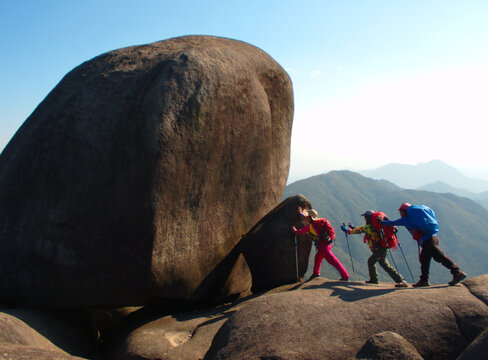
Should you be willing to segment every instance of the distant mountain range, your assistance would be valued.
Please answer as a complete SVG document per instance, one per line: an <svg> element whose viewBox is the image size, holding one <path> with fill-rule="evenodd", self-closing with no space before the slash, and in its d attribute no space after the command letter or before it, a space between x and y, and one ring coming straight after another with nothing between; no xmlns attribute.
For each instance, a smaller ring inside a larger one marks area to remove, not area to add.
<svg viewBox="0 0 488 360"><path fill-rule="evenodd" d="M471 178L464 175L458 170L451 166L439 160L434 160L426 163L420 163L416 165L410 165L394 163L390 164L371 170L359 171L360 174L374 179L385 179L401 187L408 189L416 189L431 184L442 182L454 188L464 189L474 193L488 192L488 181L479 179Z"/></svg>
<svg viewBox="0 0 488 360"><path fill-rule="evenodd" d="M363 244L362 235L349 235L349 243L356 272L352 274L352 267L345 236L340 229L340 224L351 222L356 225L364 225L364 219L359 215L368 209L381 210L388 214L393 220L399 217L397 210L400 204L407 201L414 204L425 204L434 209L440 224L440 232L441 248L471 276L488 273L488 236L486 232L488 228L488 210L472 200L449 193L444 194L423 190L406 190L386 180L375 180L350 171L332 171L328 173L315 176L289 184L285 189L284 198L298 194L303 194L311 201L314 208L318 210L319 216L328 218L336 230L337 238L334 252L352 275L352 279L365 280L368 276L366 260L371 255L367 245ZM419 279L420 267L416 243L404 228L400 228L399 236L404 254L407 260L415 281ZM447 283L451 278L449 271L433 261L431 267L431 283ZM393 257L400 271L408 281L413 282L403 257L399 249L393 252ZM329 264L323 264L323 276L334 279L338 278L337 272ZM381 281L392 281L380 267L379 272ZM313 266L313 249L309 266Z"/></svg>
<svg viewBox="0 0 488 360"><path fill-rule="evenodd" d="M483 206L488 209L488 191L480 193L475 193L465 189L460 188L456 188L452 186L441 181L436 181L436 182L417 188L417 190L424 190L441 193L451 193L460 196L469 198L477 202Z"/></svg>
<svg viewBox="0 0 488 360"><path fill-rule="evenodd" d="M415 165L398 164L394 163L386 165L376 169L370 170L360 171L359 174L375 179L385 179L403 188L409 189L426 190L441 193L451 193L460 196L469 198L477 202L488 209L488 181L467 177L453 167L439 160L435 160L428 162Z"/></svg>

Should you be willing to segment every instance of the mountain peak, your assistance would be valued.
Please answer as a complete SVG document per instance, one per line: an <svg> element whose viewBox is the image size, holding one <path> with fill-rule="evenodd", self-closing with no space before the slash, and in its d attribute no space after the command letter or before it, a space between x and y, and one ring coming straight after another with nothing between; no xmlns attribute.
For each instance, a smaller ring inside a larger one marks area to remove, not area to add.
<svg viewBox="0 0 488 360"><path fill-rule="evenodd" d="M439 159L434 159L429 161L428 161L424 163L419 163L418 165L422 164L429 165L436 165L451 166Z"/></svg>

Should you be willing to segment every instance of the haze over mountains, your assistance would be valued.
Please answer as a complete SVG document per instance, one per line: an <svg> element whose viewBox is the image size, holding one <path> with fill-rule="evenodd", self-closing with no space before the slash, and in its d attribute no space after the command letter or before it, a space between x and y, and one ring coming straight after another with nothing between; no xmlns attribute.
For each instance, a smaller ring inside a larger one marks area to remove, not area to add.
<svg viewBox="0 0 488 360"><path fill-rule="evenodd" d="M474 178L468 177L455 168L439 160L433 160L426 163L420 163L416 165L410 165L394 163L386 165L376 169L359 171L360 174L374 179L385 179L403 188L408 189L426 190L441 193L450 193L469 198L488 208L488 181Z"/></svg>
<svg viewBox="0 0 488 360"><path fill-rule="evenodd" d="M353 279L364 280L368 278L366 262L371 250L363 242L362 235L349 235L349 243L355 270L354 275L345 237L340 230L340 224L351 222L356 226L365 224L360 214L369 209L382 210L393 219L398 218L398 206L405 201L415 204L424 204L434 209L440 225L441 248L470 276L480 275L488 272L488 264L485 259L488 254L488 239L486 232L488 225L488 210L472 200L449 193L439 193L422 190L406 190L386 180L375 180L350 171L332 171L328 173L315 176L289 184L285 190L284 198L300 193L306 196L311 202L313 207L318 210L320 217L325 217L330 220L336 231L336 243L333 250L351 274ZM417 244L404 228L400 228L399 235L403 251L413 275L413 280L399 248L393 253L394 259L402 275L410 282L418 280L420 272ZM431 283L447 283L452 277L448 270L433 261L431 267ZM334 279L338 278L337 272L329 265L325 263L322 267L322 275ZM380 281L393 282L383 270L379 269ZM309 263L313 262L314 250Z"/></svg>
<svg viewBox="0 0 488 360"><path fill-rule="evenodd" d="M475 193L479 193L488 191L488 181L479 179L471 178L464 175L457 169L440 160L433 160L426 163L420 163L416 165L412 165L393 163L371 170L359 171L360 174L375 179L386 179L401 187L409 189L414 189L439 181L447 184L455 188L465 189Z"/></svg>

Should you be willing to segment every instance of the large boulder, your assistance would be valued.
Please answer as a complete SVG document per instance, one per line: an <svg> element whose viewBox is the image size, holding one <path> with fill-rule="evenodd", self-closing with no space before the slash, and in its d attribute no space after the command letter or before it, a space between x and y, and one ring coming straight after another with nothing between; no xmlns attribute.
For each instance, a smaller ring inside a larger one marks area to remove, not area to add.
<svg viewBox="0 0 488 360"><path fill-rule="evenodd" d="M390 353L382 352L383 358L415 358L417 351L423 359L454 359L479 336L488 324L488 307L476 297L463 285L451 287L445 285L426 288L415 288L395 289L392 284L368 285L357 283L330 282L323 278L316 278L294 291L277 293L263 296L249 302L231 316L214 337L211 347L205 356L205 360L229 359L337 359L368 358L368 351L365 347L366 342L376 335L386 332L393 332L406 340ZM484 287L488 286L485 278ZM478 281L479 286L484 281Z"/></svg>
<svg viewBox="0 0 488 360"><path fill-rule="evenodd" d="M204 279L229 253L249 229L281 200L288 173L293 104L292 86L288 75L270 56L254 46L235 40L206 36L188 36L109 52L84 63L67 74L25 122L4 150L0 159L0 301L25 305L71 306L119 306L136 305L165 300L197 300L211 295L215 285Z"/></svg>

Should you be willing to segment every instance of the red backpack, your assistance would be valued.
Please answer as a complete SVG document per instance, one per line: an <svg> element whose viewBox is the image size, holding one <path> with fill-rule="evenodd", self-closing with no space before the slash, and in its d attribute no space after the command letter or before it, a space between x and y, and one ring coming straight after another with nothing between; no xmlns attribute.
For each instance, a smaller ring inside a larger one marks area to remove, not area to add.
<svg viewBox="0 0 488 360"><path fill-rule="evenodd" d="M393 249L393 250L397 248L398 240L396 236L397 231L396 227L391 225L387 226L381 224L378 220L380 218L383 220L388 220L386 214L380 211L372 214L371 217L371 222L374 229L379 235L380 242L380 246L384 248L389 248Z"/></svg>
<svg viewBox="0 0 488 360"><path fill-rule="evenodd" d="M315 220L314 220L312 224L313 224L314 231L318 231L318 232L317 236L320 243L323 243L328 244L332 243L332 240L329 235L328 230L327 232L328 227L331 227L330 223L325 219L324 218L320 218Z"/></svg>

